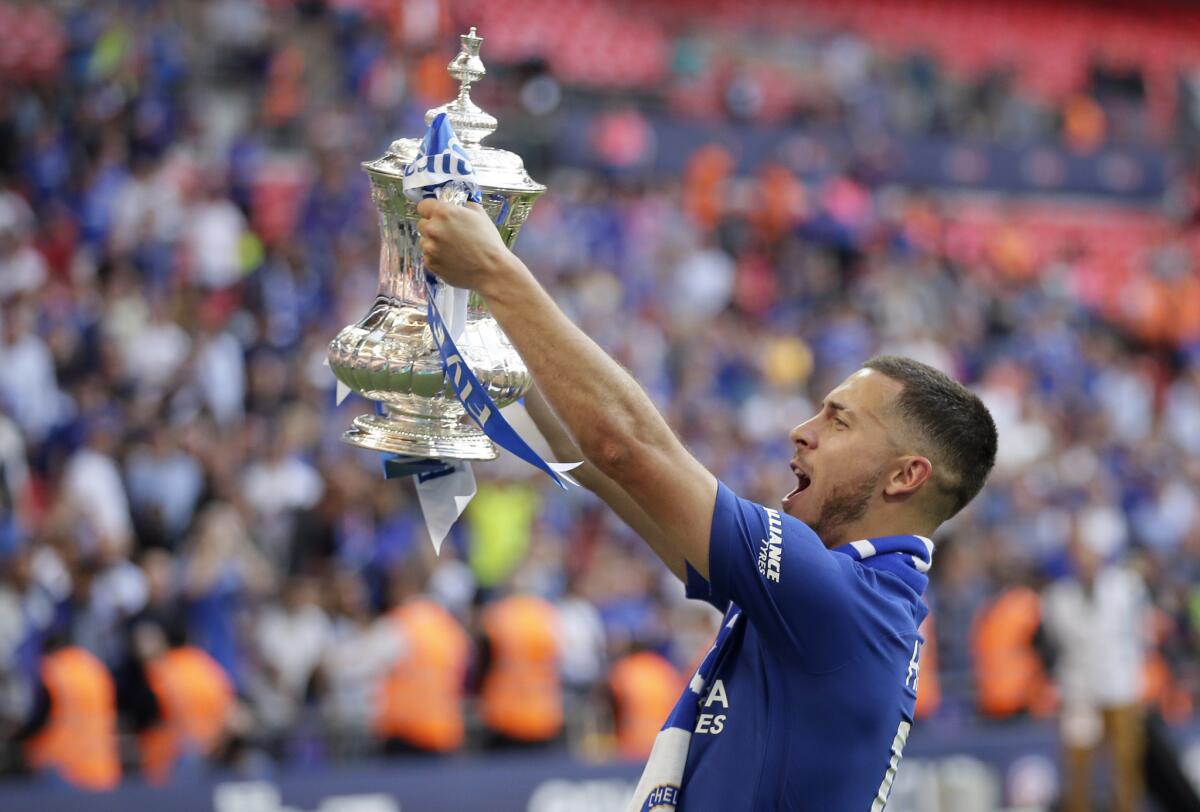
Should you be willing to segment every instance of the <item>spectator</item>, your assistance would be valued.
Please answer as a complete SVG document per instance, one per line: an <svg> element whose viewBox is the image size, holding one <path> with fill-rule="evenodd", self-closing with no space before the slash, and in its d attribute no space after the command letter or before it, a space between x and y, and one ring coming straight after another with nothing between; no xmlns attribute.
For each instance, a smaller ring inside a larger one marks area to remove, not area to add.
<svg viewBox="0 0 1200 812"><path fill-rule="evenodd" d="M33 330L33 312L28 306L17 304L0 311L0 399L29 441L41 442L63 416L63 397L58 387L52 356L46 344Z"/></svg>
<svg viewBox="0 0 1200 812"><path fill-rule="evenodd" d="M1133 569L1106 562L1105 557L1091 542L1081 521L1075 522L1070 547L1073 573L1050 588L1046 600L1046 623L1057 652L1059 680L1062 695L1061 732L1066 752L1065 809L1069 812L1084 812L1091 809L1091 763L1096 746L1105 741L1113 751L1114 812L1134 812L1142 805L1144 737L1141 698L1149 620L1145 585Z"/></svg>
<svg viewBox="0 0 1200 812"><path fill-rule="evenodd" d="M184 594L188 609L189 637L215 659L240 691L245 687L244 648L238 629L249 600L264 595L274 588L275 576L271 566L254 544L237 509L225 502L207 505L199 515L183 554L184 570L183 574Z"/></svg>
<svg viewBox="0 0 1200 812"><path fill-rule="evenodd" d="M234 696L228 678L215 661L199 648L187 645L182 625L177 623L170 628L170 635L155 623L143 621L134 627L133 635L137 658L157 712L146 715L140 728L139 745L142 772L151 784L165 785L174 774L197 771L208 758L213 757L224 741L233 718Z"/></svg>
<svg viewBox="0 0 1200 812"><path fill-rule="evenodd" d="M490 746L499 748L545 746L558 740L563 730L563 702L560 671L561 643L557 614L553 606L540 598L510 594L488 605L483 611L481 619L484 651L480 668L482 679L480 690L481 717L488 732Z"/></svg>
<svg viewBox="0 0 1200 812"><path fill-rule="evenodd" d="M444 608L422 594L423 582L427 580L427 565L419 560L424 554L419 554L391 575L391 609L385 617L400 652L379 687L374 707L373 731L385 742L387 752L447 753L461 748L465 739L464 690L471 651L468 634L459 621Z"/></svg>
<svg viewBox="0 0 1200 812"><path fill-rule="evenodd" d="M23 199L17 194L0 186L0 303L18 296L36 293L47 279L47 270L44 258L31 243L34 222L33 213Z"/></svg>
<svg viewBox="0 0 1200 812"><path fill-rule="evenodd" d="M281 604L265 606L255 624L256 677L249 689L268 737L273 738L285 736L297 723L310 695L312 678L328 647L332 632L329 619L319 604L316 585L310 577L294 576L283 586Z"/></svg>
<svg viewBox="0 0 1200 812"><path fill-rule="evenodd" d="M649 756L655 738L675 704L682 686L681 677L672 664L659 654L634 647L630 652L615 661L609 675L609 679L613 700L613 711L618 757L631 760L643 760ZM714 732L719 733L724 720L714 723Z"/></svg>
<svg viewBox="0 0 1200 812"><path fill-rule="evenodd" d="M377 618L371 611L365 584L355 572L341 570L333 578L330 639L319 666L322 714L331 726L338 752L357 754L367 750L367 740L371 733L382 680L404 651L403 635L397 633L396 625L385 616Z"/></svg>
<svg viewBox="0 0 1200 812"><path fill-rule="evenodd" d="M24 516L27 507L29 476L24 439L13 422L0 410L0 556L12 554L21 540L26 520Z"/></svg>
<svg viewBox="0 0 1200 812"><path fill-rule="evenodd" d="M180 429L158 424L151 431L150 442L133 450L126 459L125 468L131 506L143 544L158 540L164 546L175 549L191 524L204 487L203 470L198 460L181 448Z"/></svg>
<svg viewBox="0 0 1200 812"><path fill-rule="evenodd" d="M256 520L256 525L277 561L286 561L288 557L285 547L290 531L289 524L295 512L315 507L324 490L324 484L319 473L292 448L290 439L281 428L273 428L266 442L265 454L246 468L242 484L244 497Z"/></svg>
<svg viewBox="0 0 1200 812"><path fill-rule="evenodd" d="M60 510L83 530L77 536L85 553L104 556L109 560L129 555L133 541L133 527L125 485L114 455L121 441L118 425L110 418L98 416L87 430L87 443L67 461L60 498Z"/></svg>
<svg viewBox="0 0 1200 812"><path fill-rule="evenodd" d="M63 637L56 635L49 638L40 666L37 691L27 722L13 737L25 743L25 758L31 768L54 776L78 789L105 790L114 788L120 781L121 767L117 751L115 700L112 678L102 663L82 648L66 645Z"/></svg>
<svg viewBox="0 0 1200 812"><path fill-rule="evenodd" d="M203 175L198 193L186 208L184 242L196 284L205 290L218 291L226 289L240 282L243 274L242 249L246 226L244 216L226 196L220 184L221 173L210 170Z"/></svg>

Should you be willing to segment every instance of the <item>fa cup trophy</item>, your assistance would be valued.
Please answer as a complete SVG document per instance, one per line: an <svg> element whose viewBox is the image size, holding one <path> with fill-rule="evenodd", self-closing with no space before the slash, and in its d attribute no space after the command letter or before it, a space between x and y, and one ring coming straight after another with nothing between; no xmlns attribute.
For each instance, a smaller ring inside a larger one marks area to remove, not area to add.
<svg viewBox="0 0 1200 812"><path fill-rule="evenodd" d="M331 342L328 357L332 371L343 384L378 404L375 414L359 415L342 439L358 447L415 457L487 460L497 457L496 445L468 418L447 376L427 318L427 290L419 242L417 205L404 196L403 171L418 155L422 142L418 137L394 140L384 156L362 164L371 181L373 200L379 212L381 243L379 292L367 315L356 324L343 328ZM495 118L478 107L470 98L470 86L486 74L478 52L482 41L473 28L460 38L462 48L447 69L461 85L456 99L426 112L427 125L444 112L474 168L483 206L510 248L544 187L530 178L519 155L480 144L498 126ZM498 408L521 398L532 382L526 366L476 293L467 295L465 324L455 342L462 359Z"/></svg>

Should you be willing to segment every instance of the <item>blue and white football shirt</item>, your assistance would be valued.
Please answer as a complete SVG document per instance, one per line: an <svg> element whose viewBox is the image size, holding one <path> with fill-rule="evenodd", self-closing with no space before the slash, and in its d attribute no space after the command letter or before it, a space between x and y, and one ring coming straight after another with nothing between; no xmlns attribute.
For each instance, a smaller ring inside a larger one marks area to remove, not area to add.
<svg viewBox="0 0 1200 812"><path fill-rule="evenodd" d="M699 713L690 741L677 808L680 812L751 812L795 810L818 812L879 812L883 809L913 720L921 639L916 631L927 610L922 601L933 546L926 538L906 535L866 540L828 550L806 523L741 498L720 483L711 527L709 582L688 566L687 595L709 602L730 616L741 613L722 643L700 702Z"/></svg>

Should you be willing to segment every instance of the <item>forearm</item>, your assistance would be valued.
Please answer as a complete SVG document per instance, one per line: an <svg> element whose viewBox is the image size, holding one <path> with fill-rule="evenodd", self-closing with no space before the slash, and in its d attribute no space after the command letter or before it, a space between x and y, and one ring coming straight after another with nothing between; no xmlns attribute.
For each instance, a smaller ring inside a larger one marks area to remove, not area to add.
<svg viewBox="0 0 1200 812"><path fill-rule="evenodd" d="M536 384L525 394L524 405L529 416L549 446L558 461L576 460L582 455L576 444L546 401ZM581 475L585 476L590 472L596 472L595 466L587 462L572 471L571 475L582 483Z"/></svg>
<svg viewBox="0 0 1200 812"><path fill-rule="evenodd" d="M622 470L635 453L652 453L675 442L670 429L636 381L560 311L548 294L515 256L509 255L501 261L507 265L496 274L496 282L483 292L489 307L528 366L543 393L587 459L602 473L620 481Z"/></svg>
<svg viewBox="0 0 1200 812"><path fill-rule="evenodd" d="M476 290L482 295L584 455L602 475L613 481L652 521L673 550L705 576L708 571L708 539L718 486L715 477L685 450L636 381L565 316L520 261L503 244L493 224L479 205L458 207L427 199L419 205L422 250L427 267L448 283Z"/></svg>
<svg viewBox="0 0 1200 812"><path fill-rule="evenodd" d="M583 464L571 472L573 477L602 500L632 529L642 537L673 574L683 581L687 581L683 556L672 548L656 524L616 482L602 473L590 462L585 460ZM582 454L538 389L534 388L525 398L526 410L559 461L578 459Z"/></svg>

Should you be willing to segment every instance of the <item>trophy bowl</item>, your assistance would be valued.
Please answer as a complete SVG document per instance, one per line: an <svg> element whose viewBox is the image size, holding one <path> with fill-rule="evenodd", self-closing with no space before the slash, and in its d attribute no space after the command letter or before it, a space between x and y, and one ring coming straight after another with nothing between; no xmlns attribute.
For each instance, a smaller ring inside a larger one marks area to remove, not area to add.
<svg viewBox="0 0 1200 812"><path fill-rule="evenodd" d="M417 457L483 460L496 458L497 448L469 418L444 373L442 362L427 321L426 286L417 226L419 219L415 205L403 192L403 169L417 156L422 142L418 137L395 140L382 157L362 164L371 181L373 201L378 211L381 240L379 293L361 321L343 328L331 342L327 359L337 380L376 404L376 413L358 416L342 439L359 447ZM460 38L461 49L447 69L461 83L457 98L426 113L427 124L444 111L470 160L479 183L483 206L505 242L510 248L544 187L530 178L519 155L479 144L496 128L496 120L472 102L469 87L486 73L478 52L482 41L473 28ZM525 365L477 293L470 292L463 334L455 340L461 356L500 409L523 396L533 381Z"/></svg>

